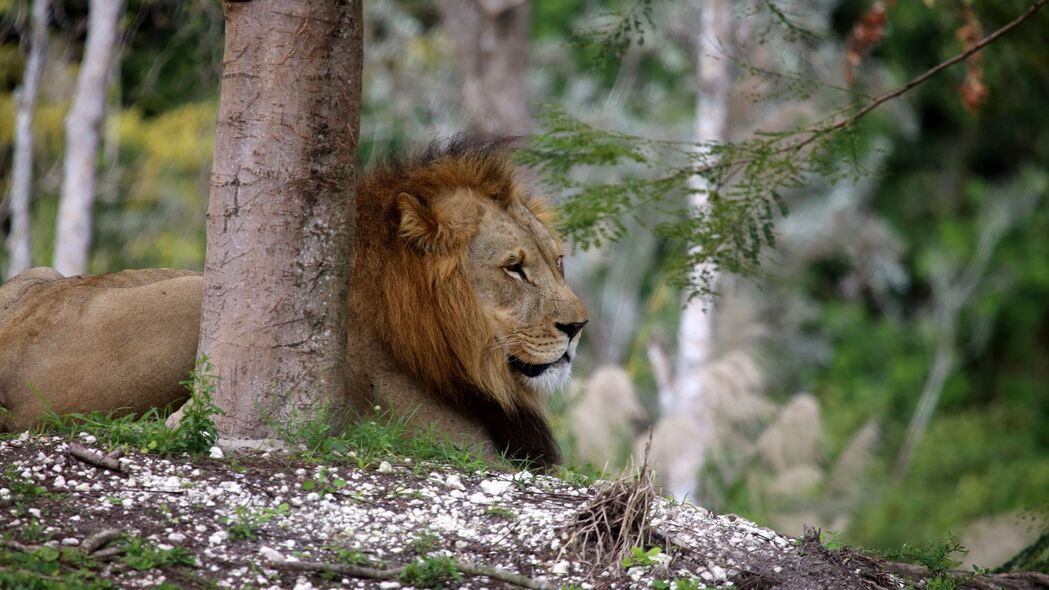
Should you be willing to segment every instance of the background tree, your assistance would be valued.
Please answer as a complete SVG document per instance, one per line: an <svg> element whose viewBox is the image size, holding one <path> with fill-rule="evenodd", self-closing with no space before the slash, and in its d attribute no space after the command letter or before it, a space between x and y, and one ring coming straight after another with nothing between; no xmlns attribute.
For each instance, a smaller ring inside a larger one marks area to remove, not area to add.
<svg viewBox="0 0 1049 590"><path fill-rule="evenodd" d="M456 54L464 80L463 96L469 129L476 132L498 135L525 135L530 131L530 125L526 87L528 60L528 37L531 15L529 0L441 0L442 21L456 48Z"/></svg>
<svg viewBox="0 0 1049 590"><path fill-rule="evenodd" d="M50 2L46 0L33 0L32 5L30 32L28 43L29 50L21 88L16 94L15 107L15 139L13 149L13 159L8 203L11 219L11 233L6 241L10 258L5 277L11 277L31 266L31 234L30 203L32 198L34 142L32 125L43 68L48 36L48 15Z"/></svg>
<svg viewBox="0 0 1049 590"><path fill-rule="evenodd" d="M62 274L67 276L87 273L92 229L92 208L95 196L96 172L101 130L104 123L108 82L119 35L119 26L124 7L124 0L90 0L88 33L72 106L66 118L66 150L64 161L62 190L57 221L54 266Z"/></svg>
<svg viewBox="0 0 1049 590"><path fill-rule="evenodd" d="M304 411L337 410L342 397L346 346L346 311L354 217L354 158L358 135L363 50L361 2L259 0L226 4L225 55L208 214L203 307L199 352L209 356L217 369L216 404L227 413L218 422L221 433L236 437L260 437L267 434L266 409L273 410L272 420L286 420Z"/></svg>

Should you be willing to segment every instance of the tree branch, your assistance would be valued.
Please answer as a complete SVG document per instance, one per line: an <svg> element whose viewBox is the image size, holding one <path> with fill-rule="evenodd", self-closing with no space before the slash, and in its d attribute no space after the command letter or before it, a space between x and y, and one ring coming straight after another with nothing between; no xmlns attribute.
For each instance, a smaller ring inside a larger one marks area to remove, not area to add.
<svg viewBox="0 0 1049 590"><path fill-rule="evenodd" d="M811 131L811 135L801 142L783 149L788 150L796 150L809 144L818 137L826 133L842 129L851 125L883 104L902 95L925 82L942 71L960 62L964 61L998 39L1030 18L1045 6L1049 0L1036 0L1029 9L998 29L983 38L967 50L935 66L924 73L901 86L872 100L857 112L834 123Z"/></svg>

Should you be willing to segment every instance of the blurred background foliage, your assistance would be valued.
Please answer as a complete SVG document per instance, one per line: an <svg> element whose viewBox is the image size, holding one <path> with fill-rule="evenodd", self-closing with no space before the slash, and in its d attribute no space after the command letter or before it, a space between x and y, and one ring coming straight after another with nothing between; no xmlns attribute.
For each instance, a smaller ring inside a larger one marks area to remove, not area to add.
<svg viewBox="0 0 1049 590"><path fill-rule="evenodd" d="M723 282L716 303L719 341L724 350L746 353L732 371L747 373L753 411L735 416L706 504L797 534L802 522L829 527L844 541L886 549L957 533L980 565L997 565L1044 529L1049 491L1049 54L1049 14L1042 13L986 50L981 65L989 96L976 110L966 108L958 94L964 66L950 70L862 120L836 150L864 171L832 184L816 176L784 194L792 213L776 225L777 248L764 254L758 275ZM130 0L103 144L91 271L160 266L200 269L222 47L222 7L216 0ZM687 2L533 0L529 88L540 135L544 113L564 113L599 128L663 141L691 139L695 84ZM632 418L603 464L623 465L645 427L659 419L650 346L675 339L683 297L668 279L671 259L683 252L682 243L646 230L660 221L660 210L626 218L619 240L572 254L568 274L592 310L576 389L554 400L556 423L569 449L591 434L578 421L590 372L609 364L625 367L638 407L612 409ZM463 128L462 82L437 10L429 1L369 0L366 4L366 64L359 156L362 164ZM813 33L800 38L742 2L734 17L754 31L736 63L731 140L744 140L760 129L781 129L825 115L851 95L840 90L845 49L852 27L871 5L865 0L784 1L775 3ZM865 55L854 89L874 95L898 85L964 49L956 35L968 5L989 32L1027 8L1027 0L938 0L893 4L882 39ZM56 2L36 123L33 264L50 264L61 166L63 130L85 33L86 1ZM0 191L7 192L13 131L13 92L21 80L29 2L0 0ZM910 422L937 355L946 352L953 358L927 431L906 468L898 466ZM642 4L651 10L615 56L593 40L595 30ZM579 172L578 182L624 183L646 176L640 167L620 164ZM972 277L967 296L952 298L952 285ZM798 72L797 77L769 75L769 70Z"/></svg>

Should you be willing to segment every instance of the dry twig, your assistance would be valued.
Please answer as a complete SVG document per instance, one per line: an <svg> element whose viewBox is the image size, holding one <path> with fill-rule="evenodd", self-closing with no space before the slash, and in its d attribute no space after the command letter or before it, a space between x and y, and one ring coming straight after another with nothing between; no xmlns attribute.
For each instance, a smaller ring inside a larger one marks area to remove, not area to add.
<svg viewBox="0 0 1049 590"><path fill-rule="evenodd" d="M581 558L592 563L597 568L617 568L624 558L630 555L632 549L636 547L643 548L651 544L654 537L650 524L650 507L657 496L652 474L647 465L651 440L650 436L641 468L632 476L625 476L603 487L582 507L562 530L569 535L564 548L578 551Z"/></svg>
<svg viewBox="0 0 1049 590"><path fill-rule="evenodd" d="M398 579L405 571L407 566L385 569L381 569L349 564L340 564L321 562L312 562L277 560L271 559L270 563L276 566L299 571L335 573L359 578L380 579ZM510 572L493 567L470 562L454 561L454 567L461 573L474 576L482 576L531 590L553 590L557 587L547 585L522 575Z"/></svg>
<svg viewBox="0 0 1049 590"><path fill-rule="evenodd" d="M114 528L108 528L97 531L86 538L80 546L81 551L85 556L90 556L104 547L104 546L120 537L124 532Z"/></svg>
<svg viewBox="0 0 1049 590"><path fill-rule="evenodd" d="M105 455L100 451L88 448L76 443L70 443L68 449L69 455L88 464L101 468L123 473L125 471L124 467L119 461L119 450L109 455Z"/></svg>

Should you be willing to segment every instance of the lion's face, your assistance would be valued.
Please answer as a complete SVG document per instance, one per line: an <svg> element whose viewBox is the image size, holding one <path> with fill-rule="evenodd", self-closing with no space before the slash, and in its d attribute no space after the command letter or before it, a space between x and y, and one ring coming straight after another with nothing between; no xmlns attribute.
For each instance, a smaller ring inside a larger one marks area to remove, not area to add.
<svg viewBox="0 0 1049 590"><path fill-rule="evenodd" d="M467 274L476 298L495 329L494 350L502 353L510 370L520 382L533 391L551 393L565 386L569 379L582 327L587 321L587 309L565 282L562 244L530 208L517 201L505 206L489 200L483 206L480 222L468 249Z"/></svg>

